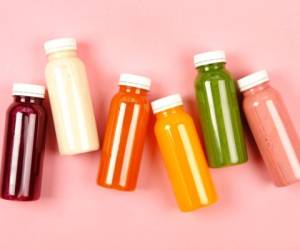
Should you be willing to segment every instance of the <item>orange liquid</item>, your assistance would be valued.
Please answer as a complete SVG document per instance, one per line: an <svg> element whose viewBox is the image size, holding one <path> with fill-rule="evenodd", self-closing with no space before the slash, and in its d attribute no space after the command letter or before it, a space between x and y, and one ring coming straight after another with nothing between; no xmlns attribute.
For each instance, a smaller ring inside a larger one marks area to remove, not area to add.
<svg viewBox="0 0 300 250"><path fill-rule="evenodd" d="M132 87L120 86L120 92L115 95L112 100L103 143L100 167L97 181L99 185L115 189L127 191L134 190L136 186L140 163L150 110L150 106L147 97L147 91Z"/></svg>
<svg viewBox="0 0 300 250"><path fill-rule="evenodd" d="M155 134L168 172L169 178L172 184L175 195L179 206L182 211L191 211L201 207L207 206L217 201L217 196L212 181L205 156L195 127L192 118L183 110L182 105L156 114L157 118L157 121L155 125Z"/></svg>

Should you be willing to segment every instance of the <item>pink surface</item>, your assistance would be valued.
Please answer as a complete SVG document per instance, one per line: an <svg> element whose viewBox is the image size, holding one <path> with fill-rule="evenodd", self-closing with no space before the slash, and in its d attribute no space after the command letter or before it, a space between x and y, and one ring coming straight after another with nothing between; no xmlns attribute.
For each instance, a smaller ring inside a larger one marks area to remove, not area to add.
<svg viewBox="0 0 300 250"><path fill-rule="evenodd" d="M86 63L90 80L99 131L102 138L104 124L110 99L117 90L116 83L121 72L145 74L153 79L151 99L176 92L183 93L187 109L196 117L193 85L194 71L191 57L195 52L223 48L228 54L228 67L237 78L262 68L268 69L274 87L281 91L296 128L300 130L299 104L299 81L300 35L299 31L300 13L299 2L295 0L278 1L264 0L241 1L237 0L220 1L216 0L206 1L193 0L153 1L140 0L122 1L99 1L95 0L75 1L20 1L12 0L1 3L0 28L1 32L0 61L0 138L4 132L4 113L12 100L10 96L12 83L16 81L44 82L43 72L46 61L42 47L44 40L64 36L75 36L80 42L79 53ZM299 228L300 218L300 183L282 189L274 187L267 174L252 138L248 134L249 163L243 166L211 171L221 200L216 205L191 213L180 213L177 207L150 127L142 163L138 190L132 194L98 188L95 183L99 159L99 152L70 157L58 156L52 122L49 128L43 180L42 198L39 202L21 203L0 200L0 250L26 249L31 250L70 249L74 250L123 249L178 249L273 250L295 250L300 248Z"/></svg>

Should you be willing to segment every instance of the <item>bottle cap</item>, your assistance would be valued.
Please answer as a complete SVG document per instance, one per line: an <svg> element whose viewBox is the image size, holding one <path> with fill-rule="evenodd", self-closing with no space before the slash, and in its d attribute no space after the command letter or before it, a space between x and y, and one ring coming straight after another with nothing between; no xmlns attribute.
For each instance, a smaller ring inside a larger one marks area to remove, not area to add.
<svg viewBox="0 0 300 250"><path fill-rule="evenodd" d="M45 96L45 87L42 85L33 84L25 83L14 83L13 86L13 91L12 95L15 96L26 96L31 97L44 98Z"/></svg>
<svg viewBox="0 0 300 250"><path fill-rule="evenodd" d="M196 68L201 66L210 64L222 62L226 62L226 59L225 52L220 50L218 51L211 51L203 53L196 54L194 57L194 64Z"/></svg>
<svg viewBox="0 0 300 250"><path fill-rule="evenodd" d="M242 78L237 81L240 91L245 91L251 88L261 84L269 81L269 79L268 74L266 70L262 70L251 74Z"/></svg>
<svg viewBox="0 0 300 250"><path fill-rule="evenodd" d="M133 87L139 88L147 90L150 90L151 84L151 79L150 79L146 77L132 74L124 73L120 75L119 85L123 85Z"/></svg>
<svg viewBox="0 0 300 250"><path fill-rule="evenodd" d="M77 50L77 44L75 39L73 38L58 38L60 39L56 39L50 40L44 43L44 48L46 55L50 54L50 53L67 50Z"/></svg>
<svg viewBox="0 0 300 250"><path fill-rule="evenodd" d="M180 94L173 94L175 95L170 95L156 100L151 102L152 109L154 114L171 108L183 105L183 102L181 97Z"/></svg>

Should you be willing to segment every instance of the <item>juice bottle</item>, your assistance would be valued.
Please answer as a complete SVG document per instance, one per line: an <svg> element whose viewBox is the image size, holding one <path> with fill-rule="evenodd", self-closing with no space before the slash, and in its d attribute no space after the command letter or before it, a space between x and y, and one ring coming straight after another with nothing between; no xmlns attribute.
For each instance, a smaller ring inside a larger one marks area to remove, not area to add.
<svg viewBox="0 0 300 250"><path fill-rule="evenodd" d="M47 118L46 112L42 104L45 92L44 86L31 84L18 83L13 85L13 95L15 99L14 103L8 108L6 119L6 131L4 145L2 164L2 185L1 194L2 198L10 200L29 201L38 199L40 195L42 171L43 154L45 145L45 134Z"/></svg>
<svg viewBox="0 0 300 250"><path fill-rule="evenodd" d="M238 85L244 96L243 106L249 125L259 149L272 178L277 186L285 186L300 180L300 166L299 162L300 158L300 142L289 116L285 106L278 92L268 84L269 78L267 72L263 70L254 73L243 78L238 81Z"/></svg>
<svg viewBox="0 0 300 250"><path fill-rule="evenodd" d="M110 188L126 191L131 191L135 189L137 181L139 169L144 143L148 120L150 110L150 106L147 97L151 82L149 78L130 74L121 74L119 83L120 89L118 93L113 97L110 107L105 133L102 149L101 162L97 181L99 185Z"/></svg>
<svg viewBox="0 0 300 250"><path fill-rule="evenodd" d="M46 67L45 74L48 88L48 92L52 111L57 140L60 154L67 155L82 153L97 150L99 147L98 136L96 124L88 83L85 67L83 63L77 56L77 49L76 40L71 38L64 38L47 41L44 46L49 61Z"/></svg>
<svg viewBox="0 0 300 250"><path fill-rule="evenodd" d="M183 211L191 211L201 207L207 206L217 201L217 197L208 168L204 153L202 149L194 123L191 117L184 111L181 96L177 94L159 99L151 103L153 111L156 116L157 120L155 124L155 135L158 142L161 153L167 169L168 173L179 207Z"/></svg>
<svg viewBox="0 0 300 250"><path fill-rule="evenodd" d="M198 72L195 82L196 97L200 114L200 120L205 143L209 166L217 168L232 165L240 164L247 161L247 154L240 114L235 85L233 80L229 73L225 68L226 57L224 51L213 51L202 53L195 55L194 60L195 66Z"/></svg>

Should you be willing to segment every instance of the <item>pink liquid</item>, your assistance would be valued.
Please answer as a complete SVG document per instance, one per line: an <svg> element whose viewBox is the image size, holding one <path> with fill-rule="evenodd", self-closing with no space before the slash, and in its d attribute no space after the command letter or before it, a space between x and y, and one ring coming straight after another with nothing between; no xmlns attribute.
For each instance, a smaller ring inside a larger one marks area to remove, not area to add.
<svg viewBox="0 0 300 250"><path fill-rule="evenodd" d="M286 109L284 104L281 99L280 95L272 88L267 84L263 84L244 92L244 101L243 106L250 127L262 156L267 167L276 186L286 186L296 181L300 180L300 142Z"/></svg>
<svg viewBox="0 0 300 250"><path fill-rule="evenodd" d="M1 194L2 198L12 200L27 201L39 199L40 194L42 170L42 163L45 141L46 116L46 112L42 104L42 99L29 97L15 97L16 101L11 105L7 113L6 132L6 136L4 144L2 176L2 187Z"/></svg>

